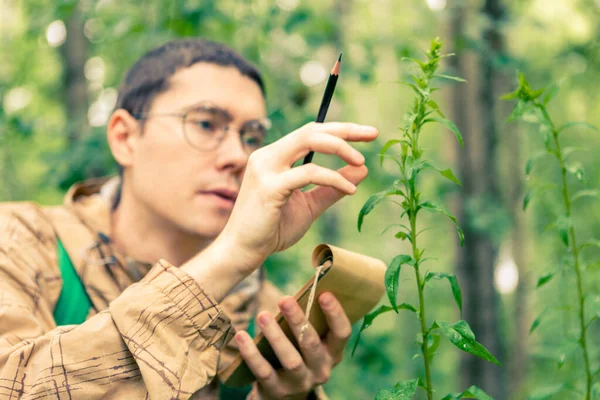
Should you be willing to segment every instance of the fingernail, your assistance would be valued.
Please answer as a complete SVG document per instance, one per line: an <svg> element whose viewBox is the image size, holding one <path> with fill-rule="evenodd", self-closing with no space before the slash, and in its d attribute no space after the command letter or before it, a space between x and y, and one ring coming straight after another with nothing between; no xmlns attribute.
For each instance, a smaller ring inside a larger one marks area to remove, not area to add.
<svg viewBox="0 0 600 400"><path fill-rule="evenodd" d="M239 346L247 342L247 338L245 334L244 333L240 331L241 332L237 332L235 336L235 339Z"/></svg>
<svg viewBox="0 0 600 400"><path fill-rule="evenodd" d="M285 299L287 300L282 301L281 306L282 311L288 313L291 311L292 311L294 304L293 305L293 300L289 299Z"/></svg>
<svg viewBox="0 0 600 400"><path fill-rule="evenodd" d="M363 125L361 128L363 132L368 133L373 133L377 132L377 129L374 127L373 126Z"/></svg>
<svg viewBox="0 0 600 400"><path fill-rule="evenodd" d="M333 303L333 299L331 295L322 295L320 298L321 305L325 307L328 307L332 305Z"/></svg>
<svg viewBox="0 0 600 400"><path fill-rule="evenodd" d="M270 316L267 314L261 314L260 316L259 314L258 320L261 325L264 326L268 325L270 322Z"/></svg>

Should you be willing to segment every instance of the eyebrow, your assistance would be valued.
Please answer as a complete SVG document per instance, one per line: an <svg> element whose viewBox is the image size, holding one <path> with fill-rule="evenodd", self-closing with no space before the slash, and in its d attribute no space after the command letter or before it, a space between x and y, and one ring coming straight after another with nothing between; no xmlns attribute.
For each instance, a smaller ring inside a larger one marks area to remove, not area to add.
<svg viewBox="0 0 600 400"><path fill-rule="evenodd" d="M202 103L202 102L183 108L183 112L195 111L199 111L218 112L222 114L226 117L229 122L233 121L235 119L231 113L228 110L210 103ZM256 122L261 122L266 118L255 118L243 122L241 125L243 127L251 123Z"/></svg>

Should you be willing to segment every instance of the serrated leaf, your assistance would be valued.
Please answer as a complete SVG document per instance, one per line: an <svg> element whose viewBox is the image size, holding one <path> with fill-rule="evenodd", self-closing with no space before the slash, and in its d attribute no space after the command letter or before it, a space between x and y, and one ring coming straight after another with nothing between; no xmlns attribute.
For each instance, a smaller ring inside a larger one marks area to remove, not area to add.
<svg viewBox="0 0 600 400"><path fill-rule="evenodd" d="M395 399L409 399L413 397L417 389L418 385L418 379L409 380L398 382L394 387L393 393L396 396Z"/></svg>
<svg viewBox="0 0 600 400"><path fill-rule="evenodd" d="M554 277L555 273L556 272L550 272L543 275L539 278L537 283L536 288L538 288L546 284L547 283Z"/></svg>
<svg viewBox="0 0 600 400"><path fill-rule="evenodd" d="M473 385L466 390L461 393L451 394L446 395L442 400L457 400L463 398L473 398L481 400L493 400L493 398L486 393L481 389Z"/></svg>
<svg viewBox="0 0 600 400"><path fill-rule="evenodd" d="M462 315L462 295L461 290L456 277L454 274L440 273L432 272L428 272L425 277L423 284L423 288L427 282L432 279L447 279L450 284L453 295L455 301L458 306Z"/></svg>
<svg viewBox="0 0 600 400"><path fill-rule="evenodd" d="M445 118L430 118L429 120L436 122L444 126L452 132L453 132L456 138L462 147L464 147L464 144L462 136L459 130L453 122Z"/></svg>
<svg viewBox="0 0 600 400"><path fill-rule="evenodd" d="M586 122L576 121L574 122L570 122L566 123L559 128L558 129L558 133L560 133L565 130L568 129L579 126L583 127L588 128L597 132L600 132L600 128L592 124Z"/></svg>
<svg viewBox="0 0 600 400"><path fill-rule="evenodd" d="M572 198L571 199L572 203L579 199L585 197L589 197L600 198L600 191L596 190L581 190L574 194Z"/></svg>
<svg viewBox="0 0 600 400"><path fill-rule="evenodd" d="M442 74L437 74L433 76L435 77L445 79L447 79L459 82L465 83L468 82L464 79L459 77L446 75Z"/></svg>
<svg viewBox="0 0 600 400"><path fill-rule="evenodd" d="M499 361L483 346L475 340L475 336L469 326L465 321L461 320L452 325L443 321L436 321L438 326L449 340L457 347L461 350L477 356L485 360L500 365Z"/></svg>
<svg viewBox="0 0 600 400"><path fill-rule="evenodd" d="M462 230L458 224L456 217L455 217L447 211L438 205L432 202L429 201L419 204L419 207L427 209L431 211L439 212L445 215L452 220L456 227L457 231L460 241L461 246L465 245L464 244L464 235Z"/></svg>
<svg viewBox="0 0 600 400"><path fill-rule="evenodd" d="M380 155L380 166L382 166L385 157L384 157L386 153L393 145L401 143L401 140L393 139L392 140L388 140L382 148L379 155Z"/></svg>
<svg viewBox="0 0 600 400"><path fill-rule="evenodd" d="M417 389L418 385L418 379L412 379L414 380L409 380L398 382L395 386L393 390L387 389L382 389L376 394L375 400L406 400L411 399L414 395Z"/></svg>
<svg viewBox="0 0 600 400"><path fill-rule="evenodd" d="M394 308L395 312L398 313L398 310L396 306L396 301L398 289L399 281L399 277L401 270L401 266L406 263L412 260L412 257L408 255L398 255L394 257L386 271L385 276L385 281L386 291L391 304Z"/></svg>

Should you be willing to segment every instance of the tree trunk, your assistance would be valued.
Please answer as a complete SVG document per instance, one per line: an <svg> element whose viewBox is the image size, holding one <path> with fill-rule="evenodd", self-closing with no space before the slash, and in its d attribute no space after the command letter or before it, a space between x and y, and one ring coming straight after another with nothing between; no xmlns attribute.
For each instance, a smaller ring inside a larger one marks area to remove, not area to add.
<svg viewBox="0 0 600 400"><path fill-rule="evenodd" d="M496 93L493 86L494 67L488 55L481 56L465 52L462 28L466 19L466 10L460 7L453 9L451 30L457 56L450 59L457 75L467 79L469 84L453 85L453 118L464 137L465 149L460 149L459 170L463 185L460 195L457 214L465 235L465 246L457 250L457 273L463 290L463 317L471 326L479 342L502 362L502 344L498 333L499 301L493 282L494 266L498 251L489 231L476 227L473 222L476 212L487 212L489 203L499 201L498 174L496 170L496 136L495 103ZM506 398L506 387L502 368L467 353L461 353L460 368L461 389L474 384L499 400ZM492 38L486 34L486 41Z"/></svg>
<svg viewBox="0 0 600 400"><path fill-rule="evenodd" d="M88 108L88 101L87 84L84 73L85 64L87 59L88 42L84 34L84 19L79 9L79 5L75 5L71 13L65 22L67 31L67 38L61 49L61 53L64 69L63 77L64 83L64 99L66 107L67 118L68 124L67 128L68 140L68 146L72 147L88 130L87 116Z"/></svg>

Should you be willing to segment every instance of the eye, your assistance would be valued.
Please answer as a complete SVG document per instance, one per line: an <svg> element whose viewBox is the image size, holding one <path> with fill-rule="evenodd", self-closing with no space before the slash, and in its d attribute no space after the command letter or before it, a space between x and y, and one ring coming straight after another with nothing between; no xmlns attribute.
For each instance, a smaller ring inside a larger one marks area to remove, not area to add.
<svg viewBox="0 0 600 400"><path fill-rule="evenodd" d="M217 124L214 123L214 121L208 120L201 120L199 121L195 121L194 124L203 130L208 131L215 131L217 128Z"/></svg>

